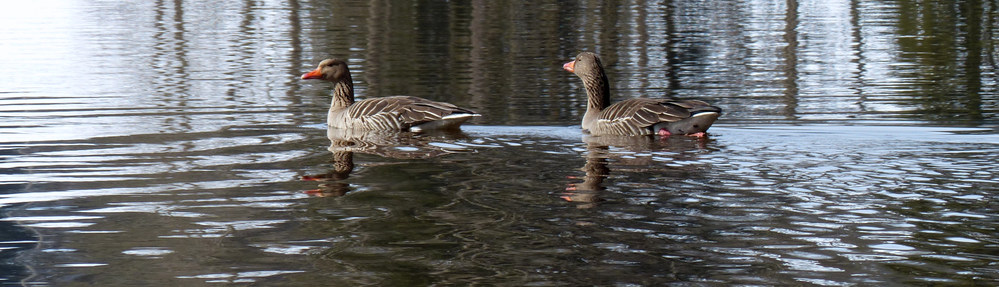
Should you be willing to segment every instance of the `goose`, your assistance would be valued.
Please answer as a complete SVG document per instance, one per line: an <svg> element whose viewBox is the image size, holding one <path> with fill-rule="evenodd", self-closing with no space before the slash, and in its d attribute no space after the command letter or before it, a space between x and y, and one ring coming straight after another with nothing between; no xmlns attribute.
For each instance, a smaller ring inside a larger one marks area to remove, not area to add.
<svg viewBox="0 0 999 287"><path fill-rule="evenodd" d="M698 137L704 137L707 130L721 114L721 109L699 100L679 100L640 98L633 98L611 104L609 84L599 57L591 52L581 52L574 60L564 64L563 69L576 75L582 80L588 98L587 107L581 123L583 131L592 135L620 135L629 136L657 134L661 136L678 135L686 135Z"/></svg>
<svg viewBox="0 0 999 287"><path fill-rule="evenodd" d="M434 101L412 96L392 96L355 101L352 80L347 63L339 59L327 59L320 62L316 69L302 75L300 79L313 79L329 81L333 83L333 99L328 113L327 124L329 128L358 130L399 131L419 132L429 130L448 130L459 129L461 124L472 118L481 115L468 109L458 107L449 103Z"/></svg>

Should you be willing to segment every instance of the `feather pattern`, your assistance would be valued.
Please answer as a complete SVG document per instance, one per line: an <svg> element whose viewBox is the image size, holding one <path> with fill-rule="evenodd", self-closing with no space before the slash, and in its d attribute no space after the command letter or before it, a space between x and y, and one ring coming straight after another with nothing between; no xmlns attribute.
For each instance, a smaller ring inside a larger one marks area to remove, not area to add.
<svg viewBox="0 0 999 287"><path fill-rule="evenodd" d="M346 63L337 59L328 59L321 62L316 69L303 75L302 79L320 79L329 81L334 83L333 98L328 114L327 123L329 127L341 129L398 131L421 131L429 128L438 129L456 129L467 120L480 115L470 110L458 107L450 103L440 102L409 96L397 96L369 99L355 102L354 98L352 80Z"/></svg>
<svg viewBox="0 0 999 287"><path fill-rule="evenodd" d="M348 129L377 130L391 130L406 131L413 127L435 121L443 120L449 116L466 120L478 115L471 111L448 103L438 102L411 96L395 96L370 99L356 102L344 109L335 110L331 109L328 116L328 125L335 128Z"/></svg>
<svg viewBox="0 0 999 287"><path fill-rule="evenodd" d="M662 128L671 134L694 134L706 131L721 113L721 109L699 100L679 100L638 98L628 99L610 105L609 85L599 58L594 53L582 52L575 60L564 65L565 70L575 73L583 82L588 98L587 109L581 124L584 131L594 135L647 135L661 133Z"/></svg>

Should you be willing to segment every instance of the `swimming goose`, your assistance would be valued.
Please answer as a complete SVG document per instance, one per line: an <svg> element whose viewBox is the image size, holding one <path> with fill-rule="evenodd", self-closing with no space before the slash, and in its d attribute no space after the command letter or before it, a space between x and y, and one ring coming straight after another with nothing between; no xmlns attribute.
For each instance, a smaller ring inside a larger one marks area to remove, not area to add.
<svg viewBox="0 0 999 287"><path fill-rule="evenodd" d="M480 115L470 110L458 107L449 103L433 101L421 98L409 96L396 96L368 99L355 102L352 79L346 62L338 59L327 59L320 62L316 69L301 76L302 79L317 79L329 81L334 83L333 98L328 114L327 123L330 128L364 130L407 131L416 132L431 130L458 129L461 124L473 117Z"/></svg>
<svg viewBox="0 0 999 287"><path fill-rule="evenodd" d="M582 120L582 129L592 135L648 135L657 134L663 136L676 134L703 137L706 131L721 114L721 109L698 100L678 100L639 98L633 98L610 104L610 90L608 81L598 55L590 52L582 52L574 60L563 65L563 69L577 75L583 82L588 99L587 108Z"/></svg>

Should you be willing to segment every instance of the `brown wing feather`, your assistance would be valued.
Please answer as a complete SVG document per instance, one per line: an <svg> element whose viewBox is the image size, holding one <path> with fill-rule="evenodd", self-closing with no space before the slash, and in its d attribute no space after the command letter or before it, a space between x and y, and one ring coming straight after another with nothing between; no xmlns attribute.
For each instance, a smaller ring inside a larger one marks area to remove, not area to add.
<svg viewBox="0 0 999 287"><path fill-rule="evenodd" d="M711 112L720 113L723 111L719 108L711 105L703 101L697 100L681 100L677 101L670 101L671 104L677 105L686 109L693 115L702 112Z"/></svg>
<svg viewBox="0 0 999 287"><path fill-rule="evenodd" d="M351 118L355 119L372 129L406 129L412 126L441 119L446 116L453 114L476 114L471 111L448 103L438 102L416 97L406 96L395 96L391 97L375 98L356 102L350 106L348 112Z"/></svg>
<svg viewBox="0 0 999 287"><path fill-rule="evenodd" d="M647 134L645 130L659 122L671 122L680 120L691 116L690 111L682 105L669 100L661 99L633 98L616 103L602 110L599 116L597 125L602 126L597 128L606 131L606 133L621 134Z"/></svg>

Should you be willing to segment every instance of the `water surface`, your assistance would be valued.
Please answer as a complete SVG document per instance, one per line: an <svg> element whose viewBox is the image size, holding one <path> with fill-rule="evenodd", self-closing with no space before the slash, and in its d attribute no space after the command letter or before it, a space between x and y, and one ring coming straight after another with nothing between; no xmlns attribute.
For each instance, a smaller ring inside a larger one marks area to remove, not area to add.
<svg viewBox="0 0 999 287"><path fill-rule="evenodd" d="M513 285L966 285L999 283L997 220L999 134L997 127L996 3L877 1L698 2L690 1L584 3L488 1L397 4L389 1L321 3L155 1L147 3L34 1L0 11L0 79L0 242L0 283L7 285L89 285L111 286L249 283L268 285ZM588 137L577 126L585 105L581 83L560 66L584 49L602 54L616 100L647 95L709 100L727 111L707 138ZM459 134L329 134L324 125L330 85L297 78L331 55L349 60L359 98L406 94L451 102L483 113Z"/></svg>

